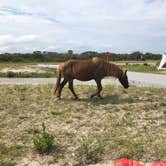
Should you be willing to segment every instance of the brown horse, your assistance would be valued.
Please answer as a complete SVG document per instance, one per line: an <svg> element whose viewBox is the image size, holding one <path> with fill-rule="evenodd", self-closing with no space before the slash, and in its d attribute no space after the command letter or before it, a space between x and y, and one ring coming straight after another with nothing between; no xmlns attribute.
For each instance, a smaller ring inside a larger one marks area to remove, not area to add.
<svg viewBox="0 0 166 166"><path fill-rule="evenodd" d="M128 88L129 86L128 82L127 73L126 75L127 70L124 71L121 69L116 65L108 62L102 59L98 58L92 58L94 59L86 60L69 60L59 65L57 70L58 74L58 76L53 95L54 93L55 96L57 91L57 96L60 100L61 94L61 92L66 83L69 82L69 88L73 94L76 100L78 97L73 88L73 80L75 79L83 81L88 81L94 79L96 82L98 90L97 92L91 95L91 99L92 98L95 96L99 96L97 97L102 98L100 94L100 93L102 89L101 80L106 76L112 76L119 79L120 83L122 84L124 88ZM65 77L64 78L62 82L61 81L61 76Z"/></svg>

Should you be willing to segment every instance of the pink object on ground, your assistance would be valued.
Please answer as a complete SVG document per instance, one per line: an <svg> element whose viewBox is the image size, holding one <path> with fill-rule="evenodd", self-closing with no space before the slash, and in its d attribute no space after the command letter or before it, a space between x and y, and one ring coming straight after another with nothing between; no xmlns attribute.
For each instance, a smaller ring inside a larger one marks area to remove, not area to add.
<svg viewBox="0 0 166 166"><path fill-rule="evenodd" d="M135 160L131 160L126 158L122 158L120 159L116 161L115 160L114 166L143 166L143 165Z"/></svg>
<svg viewBox="0 0 166 166"><path fill-rule="evenodd" d="M151 166L166 166L166 163L162 162L153 162Z"/></svg>

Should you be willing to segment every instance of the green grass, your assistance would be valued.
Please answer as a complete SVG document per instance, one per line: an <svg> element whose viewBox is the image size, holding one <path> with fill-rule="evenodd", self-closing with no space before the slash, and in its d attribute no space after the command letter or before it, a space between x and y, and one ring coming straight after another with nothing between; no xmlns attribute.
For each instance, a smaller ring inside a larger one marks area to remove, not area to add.
<svg viewBox="0 0 166 166"><path fill-rule="evenodd" d="M161 74L165 74L165 72L161 71L158 70L158 68L160 61L156 60L148 60L144 61L117 61L112 63L115 63L123 67L124 69L125 67L128 71L141 72L145 72L152 73Z"/></svg>
<svg viewBox="0 0 166 166"><path fill-rule="evenodd" d="M24 78L46 78L55 77L56 75L56 73L54 72L46 72L42 73L32 72L13 72L9 71L11 72L1 73L0 71L0 77L6 77L13 78L11 77Z"/></svg>
<svg viewBox="0 0 166 166"><path fill-rule="evenodd" d="M52 96L53 85L0 85L0 165L11 165L17 163L21 163L26 161L25 166L38 159L43 166L49 163L60 165L79 165L80 163L87 164L95 163L102 160L114 160L123 157L128 157L145 162L158 161L162 161L166 162L166 153L165 149L166 145L165 139L166 131L165 125L166 97L166 89L154 88L145 88L131 87L126 90L118 86L104 86L102 94L104 98L102 100L95 98L90 100L90 96L97 88L93 86L74 86L81 100L74 100L72 95L67 86L62 93L62 100L58 100ZM34 134L40 134L41 126L44 121L47 128L47 132L54 134L56 138L53 143L59 147L53 147L49 155L39 155L34 149L33 140Z"/></svg>
<svg viewBox="0 0 166 166"><path fill-rule="evenodd" d="M142 64L136 64L134 65L126 65L125 68L127 68L128 71L143 72L155 73L160 72L158 71L156 66L151 66L153 65L146 66Z"/></svg>

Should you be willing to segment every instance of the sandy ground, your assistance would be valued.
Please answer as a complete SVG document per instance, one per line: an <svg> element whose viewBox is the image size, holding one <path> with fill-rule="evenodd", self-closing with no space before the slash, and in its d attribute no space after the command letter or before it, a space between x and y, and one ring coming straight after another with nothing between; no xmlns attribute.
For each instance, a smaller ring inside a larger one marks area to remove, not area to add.
<svg viewBox="0 0 166 166"><path fill-rule="evenodd" d="M44 73L45 71L39 68L33 67L26 66L22 67L16 68L11 68L7 67L0 70L0 72L4 73L9 72L13 72L17 73L21 72L25 72L29 73L36 72Z"/></svg>
<svg viewBox="0 0 166 166"><path fill-rule="evenodd" d="M33 166L48 166L48 160L51 159L51 156L43 156L41 161L41 155L40 158L37 154L37 157L36 155L34 160L34 157L30 157L30 155L28 158L24 158L16 165L19 166L26 166L24 165ZM107 160L109 161L104 161L100 163L88 165L89 166L114 166L115 161L111 160ZM140 161L136 161L138 162L144 166L151 166L151 163L144 163ZM60 165L54 164L49 164L49 166L58 166ZM72 165L72 164L70 165L70 162L69 164L68 162L69 166L73 166Z"/></svg>
<svg viewBox="0 0 166 166"><path fill-rule="evenodd" d="M147 86L157 87L166 88L166 75L156 74L144 73L132 72L128 72L128 75L129 83L133 85L140 86L149 87ZM0 78L0 84L54 84L55 82L55 78ZM118 80L113 78L114 79L106 78L102 80L102 84L104 85L115 84L120 84ZM76 80L75 79L74 84L84 85L96 85L96 84L93 80L91 81L83 82Z"/></svg>

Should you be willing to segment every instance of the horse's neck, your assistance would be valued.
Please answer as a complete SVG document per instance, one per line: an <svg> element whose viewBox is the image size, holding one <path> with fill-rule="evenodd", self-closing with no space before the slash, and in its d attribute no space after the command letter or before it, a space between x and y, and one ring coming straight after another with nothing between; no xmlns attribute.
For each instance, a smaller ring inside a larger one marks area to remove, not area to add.
<svg viewBox="0 0 166 166"><path fill-rule="evenodd" d="M107 69L107 74L108 76L112 76L116 78L119 78L122 73L122 71L118 66L114 64L108 63L107 66L108 66Z"/></svg>

